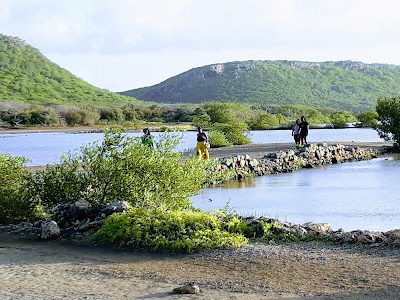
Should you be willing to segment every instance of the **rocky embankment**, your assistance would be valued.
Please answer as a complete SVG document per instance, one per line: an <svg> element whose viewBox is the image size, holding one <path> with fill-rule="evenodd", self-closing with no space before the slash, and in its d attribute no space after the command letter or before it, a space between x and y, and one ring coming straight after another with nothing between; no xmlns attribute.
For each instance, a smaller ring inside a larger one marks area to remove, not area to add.
<svg viewBox="0 0 400 300"><path fill-rule="evenodd" d="M273 153L269 153L263 157L258 159L254 158L247 154L219 158L220 163L216 169L219 172L225 172L228 170L234 170L238 179L254 175L261 176L271 174L292 172L304 168L313 168L324 165L354 161L366 160L377 157L381 154L379 150L373 149L365 149L358 147L349 147L341 144L333 145L329 145L325 142L320 144L310 144L297 150L287 149L289 150L282 150Z"/></svg>

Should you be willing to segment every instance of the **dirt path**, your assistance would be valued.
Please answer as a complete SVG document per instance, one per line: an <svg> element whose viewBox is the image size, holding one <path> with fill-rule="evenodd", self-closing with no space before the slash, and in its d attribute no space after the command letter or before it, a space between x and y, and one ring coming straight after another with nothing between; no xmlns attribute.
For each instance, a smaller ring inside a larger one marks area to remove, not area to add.
<svg viewBox="0 0 400 300"><path fill-rule="evenodd" d="M99 248L92 246L74 246L62 241L43 241L18 237L0 232L0 299L191 299L335 299L400 299L400 249L383 247L318 245L314 244L252 245L238 250L214 251L197 254L176 256L150 254ZM199 295L175 295L169 294L172 289L190 281L196 282L204 291Z"/></svg>
<svg viewBox="0 0 400 300"><path fill-rule="evenodd" d="M259 158L263 157L266 153L276 152L289 149L293 150L297 150L294 143L271 143L267 144L259 144L243 145L231 147L226 147L220 148L210 149L210 157L220 157L240 155L247 154L254 158ZM384 142L326 142L330 145L340 144L351 147L358 147L368 149L380 150L385 147L392 146L394 143Z"/></svg>

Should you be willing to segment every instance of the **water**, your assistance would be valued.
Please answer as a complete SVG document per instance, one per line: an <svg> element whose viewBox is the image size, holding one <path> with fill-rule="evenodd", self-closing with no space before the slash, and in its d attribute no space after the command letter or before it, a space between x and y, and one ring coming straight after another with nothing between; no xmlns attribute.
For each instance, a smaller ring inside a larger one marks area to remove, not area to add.
<svg viewBox="0 0 400 300"><path fill-rule="evenodd" d="M195 206L208 210L224 207L228 201L240 214L272 217L296 223L315 222L329 222L335 229L342 228L346 230L364 229L385 231L400 228L400 186L398 182L400 167L400 160L379 158L370 161L347 163L309 170L304 170L287 174L269 175L240 182L234 181L227 184L202 190L200 194L192 198ZM31 159L30 166L53 164L59 162L62 154L79 148L83 145L91 142L103 140L103 133L79 134L57 132L36 133L0 134L0 153L7 153L17 156L23 156ZM353 129L319 129L310 131L309 142L333 141L338 142L382 142L375 130L351 128ZM255 144L275 143L292 143L293 139L289 130L274 130L272 131L254 131L249 134ZM194 149L196 132L184 132L182 140L178 147L178 151ZM141 132L127 134L133 137L139 137ZM154 132L156 140L159 134Z"/></svg>
<svg viewBox="0 0 400 300"><path fill-rule="evenodd" d="M8 153L15 156L22 156L31 159L30 166L37 166L58 163L62 154L79 148L84 145L96 141L102 141L104 134L100 133L74 133L74 134L62 132L38 132L36 133L20 133L14 134L4 133L0 134L0 153ZM377 131L367 128L362 129L356 128L350 128L348 129L325 129L311 130L308 141L309 143L318 142L330 141L337 142L377 142L384 141L378 137ZM294 141L290 130L271 130L269 131L254 131L250 132L250 137L255 144L274 143L290 143ZM183 132L181 141L176 150L183 151L189 149L193 150L196 143L196 132ZM137 133L128 133L128 136L137 137L143 133L135 132ZM157 140L159 133L154 132L153 134Z"/></svg>
<svg viewBox="0 0 400 300"><path fill-rule="evenodd" d="M195 206L207 210L212 210L224 207L228 202L239 214L247 216L266 216L295 223L316 222L330 223L334 229L342 228L346 230L363 229L385 231L400 228L400 186L398 182L400 171L400 161L398 157L391 157L358 162L330 165L320 168L303 170L292 173L279 174L253 178L240 182L233 182L205 189L192 199Z"/></svg>

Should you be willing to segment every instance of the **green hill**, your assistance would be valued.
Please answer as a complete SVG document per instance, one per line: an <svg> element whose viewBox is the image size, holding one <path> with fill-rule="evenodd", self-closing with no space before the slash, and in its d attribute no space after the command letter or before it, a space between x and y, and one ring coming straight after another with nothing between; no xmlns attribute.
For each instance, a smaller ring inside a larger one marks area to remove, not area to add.
<svg viewBox="0 0 400 300"><path fill-rule="evenodd" d="M316 107L330 108L351 111L357 113L373 109L375 107L377 98L395 96L400 95L400 66L381 64L368 64L351 61L325 62L277 61L240 61L209 65L192 69L153 86L121 92L120 94L134 97L143 100L167 103L198 103L210 101L233 101L255 103L265 106L298 104Z"/></svg>
<svg viewBox="0 0 400 300"><path fill-rule="evenodd" d="M22 102L30 104L38 104L45 105L52 104L75 105L104 105L108 106L118 103L138 103L138 100L107 91L93 86L78 78L49 60L36 49L26 43L21 39L0 34L0 101L15 102Z"/></svg>

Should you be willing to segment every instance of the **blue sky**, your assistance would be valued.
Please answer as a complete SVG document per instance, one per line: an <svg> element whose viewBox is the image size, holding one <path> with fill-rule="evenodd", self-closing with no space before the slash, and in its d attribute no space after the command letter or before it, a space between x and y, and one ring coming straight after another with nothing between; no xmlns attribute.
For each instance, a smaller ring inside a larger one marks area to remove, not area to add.
<svg viewBox="0 0 400 300"><path fill-rule="evenodd" d="M55 63L95 86L113 91L121 91L155 84L195 67L223 62L247 60L276 60L280 59L314 61L353 60L369 63L387 63L400 65L400 24L398 17L400 2L392 0L225 0L0 0L0 33L21 38L36 48Z"/></svg>

